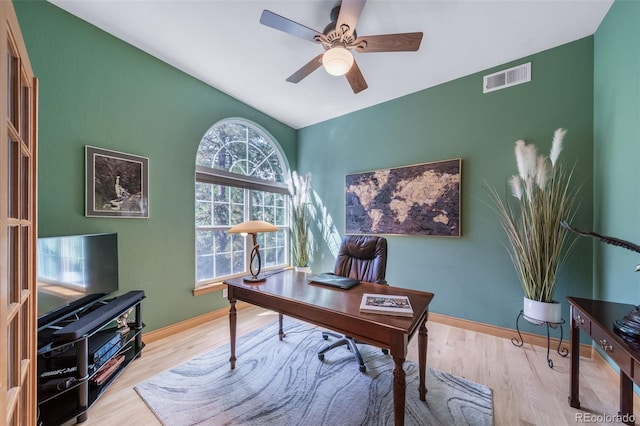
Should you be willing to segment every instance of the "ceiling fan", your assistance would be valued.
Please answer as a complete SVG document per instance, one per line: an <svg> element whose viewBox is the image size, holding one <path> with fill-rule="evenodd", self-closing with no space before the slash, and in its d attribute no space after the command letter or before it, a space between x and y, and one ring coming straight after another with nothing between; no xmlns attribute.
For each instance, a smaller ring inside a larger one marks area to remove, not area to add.
<svg viewBox="0 0 640 426"><path fill-rule="evenodd" d="M418 51L423 36L423 32L401 33L357 37L355 27L367 0L342 0L342 2L333 8L330 15L330 22L322 32L317 31L267 10L263 11L260 20L261 24L275 29L322 45L325 51L315 57L288 78L287 82L298 83L322 65L329 74L338 76L345 75L354 93L358 93L367 88L368 86L353 56L352 51L360 53L403 51Z"/></svg>

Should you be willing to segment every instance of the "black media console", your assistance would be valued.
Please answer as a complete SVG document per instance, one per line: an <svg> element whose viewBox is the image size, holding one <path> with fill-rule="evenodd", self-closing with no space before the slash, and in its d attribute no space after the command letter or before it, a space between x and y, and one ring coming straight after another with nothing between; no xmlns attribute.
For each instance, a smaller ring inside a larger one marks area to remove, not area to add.
<svg viewBox="0 0 640 426"><path fill-rule="evenodd" d="M39 424L44 426L61 424L75 417L78 424L87 420L87 410L119 375L131 361L140 357L144 346L142 339L142 301L145 297L144 291L131 291L123 295L95 303L87 307L73 307L74 311L55 321L40 328L38 339L38 394Z"/></svg>

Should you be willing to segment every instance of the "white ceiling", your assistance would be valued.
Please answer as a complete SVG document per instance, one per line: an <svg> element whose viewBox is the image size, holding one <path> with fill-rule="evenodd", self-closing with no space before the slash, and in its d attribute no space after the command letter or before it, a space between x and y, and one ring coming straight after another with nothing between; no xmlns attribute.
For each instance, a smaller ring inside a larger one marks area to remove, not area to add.
<svg viewBox="0 0 640 426"><path fill-rule="evenodd" d="M359 36L422 31L424 35L419 52L402 52L354 54L369 88L355 95L344 77L332 77L320 68L296 85L286 82L286 78L324 50L318 45L259 24L261 12L266 9L321 32L329 21L329 12L338 2L334 0L48 0L63 9L200 80L297 129L430 87L594 34L614 0L439 0L368 0L356 28ZM535 65L531 76L535 80Z"/></svg>

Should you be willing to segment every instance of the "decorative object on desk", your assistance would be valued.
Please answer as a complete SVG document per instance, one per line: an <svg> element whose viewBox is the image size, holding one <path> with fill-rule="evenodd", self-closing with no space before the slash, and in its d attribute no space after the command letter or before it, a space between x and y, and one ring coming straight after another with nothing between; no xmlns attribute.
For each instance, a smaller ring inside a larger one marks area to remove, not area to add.
<svg viewBox="0 0 640 426"><path fill-rule="evenodd" d="M637 350L640 350L640 307L633 310L622 319L614 321L614 329L620 336ZM591 231L584 231L573 227L565 220L560 223L564 228L583 236L593 237L608 244L624 248L635 252L640 253L640 245L614 237L604 235ZM637 265L635 269L636 272L640 271L640 265Z"/></svg>
<svg viewBox="0 0 640 426"><path fill-rule="evenodd" d="M287 336L282 342L273 337L278 333L277 321L239 338L237 342L239 363L233 371L229 369L229 344L225 345L160 374L135 386L136 391L163 424L177 426L200 424L225 425L393 425L393 394L392 389L394 360L373 347L362 347L363 351L368 360L369 372L363 375L353 368L352 355L349 351L333 351L324 363L317 360L315 353L318 341L314 337L319 329L285 317ZM405 425L493 425L492 392L490 388L428 367L426 381L428 389L425 402L419 400L417 363L407 360L404 364L407 383Z"/></svg>
<svg viewBox="0 0 640 426"><path fill-rule="evenodd" d="M85 215L89 217L110 217L149 218L149 203L148 158L94 147L85 146L86 178Z"/></svg>
<svg viewBox="0 0 640 426"><path fill-rule="evenodd" d="M252 241L253 247L251 251L249 268L250 270L251 276L244 277L244 281L253 283L265 281L265 277L260 275L261 267L261 257L257 240L257 232L274 232L279 231L277 227L265 221L253 220L246 221L232 227L227 233L238 233L252 236Z"/></svg>
<svg viewBox="0 0 640 426"><path fill-rule="evenodd" d="M413 310L411 306L409 298L405 296L401 296L380 294L372 294L367 293L363 294L360 306L360 312L379 314L394 315L400 316L413 317Z"/></svg>
<svg viewBox="0 0 640 426"><path fill-rule="evenodd" d="M628 313L623 319L614 321L614 331L630 346L636 351L640 351L640 309L637 307Z"/></svg>
<svg viewBox="0 0 640 426"><path fill-rule="evenodd" d="M347 175L345 188L346 198L346 216L345 233L350 234L428 235L460 237L460 202L461 158L442 161Z"/></svg>
<svg viewBox="0 0 640 426"><path fill-rule="evenodd" d="M311 247L309 238L311 218L310 201L309 191L310 191L311 174L307 173L304 177L300 176L296 171L292 171L290 179L289 188L291 195L291 207L292 229L291 236L293 244L292 245L293 263L297 270L301 272L310 272L309 263L311 252Z"/></svg>
<svg viewBox="0 0 640 426"><path fill-rule="evenodd" d="M510 255L524 292L524 314L527 319L540 323L545 322L556 323L561 321L560 303L553 299L557 271L576 240L568 244L566 231L560 226L560 222L565 218L574 216L576 209L576 191L571 184L573 169L566 169L558 160L566 130L558 128L554 134L551 150L548 158L538 154L536 146L519 139L515 144L515 152L518 174L513 176L509 181L512 197L511 202L502 198L495 189L490 187L489 192L510 243ZM539 304L533 302L541 302L549 305L548 313L542 314L530 309Z"/></svg>

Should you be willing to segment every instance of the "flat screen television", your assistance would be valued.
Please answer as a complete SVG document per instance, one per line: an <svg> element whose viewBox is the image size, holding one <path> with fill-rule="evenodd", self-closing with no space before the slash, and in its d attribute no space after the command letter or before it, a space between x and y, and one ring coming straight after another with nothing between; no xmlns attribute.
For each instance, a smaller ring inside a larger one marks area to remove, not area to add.
<svg viewBox="0 0 640 426"><path fill-rule="evenodd" d="M76 313L80 310L90 306L109 294L118 290L118 246L116 233L108 233L37 238L37 280L38 302L38 328L40 329Z"/></svg>

